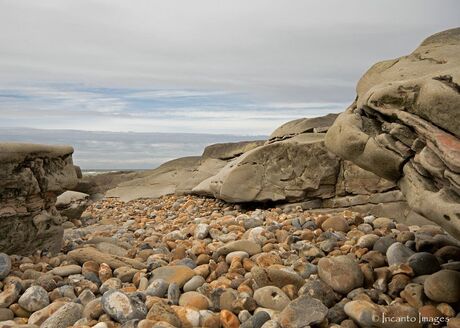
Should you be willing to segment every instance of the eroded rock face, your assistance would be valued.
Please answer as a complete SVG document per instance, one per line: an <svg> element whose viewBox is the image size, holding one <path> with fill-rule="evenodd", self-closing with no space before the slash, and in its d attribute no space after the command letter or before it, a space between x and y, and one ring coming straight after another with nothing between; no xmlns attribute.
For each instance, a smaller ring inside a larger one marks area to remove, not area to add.
<svg viewBox="0 0 460 328"><path fill-rule="evenodd" d="M206 147L202 156L193 156L176 159L165 163L156 169L129 175L123 176L124 181L118 184L115 188L111 188L106 192L106 196L119 198L125 201L142 198L156 198L170 194L185 194L190 193L192 189L204 180L216 174L226 165L228 161L264 143L263 141L245 141L247 142L226 143L216 144Z"/></svg>
<svg viewBox="0 0 460 328"><path fill-rule="evenodd" d="M357 86L357 100L343 113L339 116L328 132L325 141L328 148L337 155L379 176L398 184L410 207L415 211L440 225L456 237L460 238L460 40L460 27L436 34L425 40L412 54L393 60L377 63L362 77Z"/></svg>
<svg viewBox="0 0 460 328"><path fill-rule="evenodd" d="M309 197L331 197L334 193L338 163L337 157L327 151L323 144L324 134L309 133L311 134L301 134L286 140L265 145L254 149L245 153L233 161L228 163L218 174L204 181L192 190L195 194L211 194L215 197L230 202L300 200Z"/></svg>
<svg viewBox="0 0 460 328"><path fill-rule="evenodd" d="M56 196L66 189L72 188L77 182L77 176L72 161L73 148L64 146L50 146L16 143L0 143L0 251L11 254L29 254L38 249L56 252L60 250L63 232L61 225L63 219L55 208Z"/></svg>
<svg viewBox="0 0 460 328"><path fill-rule="evenodd" d="M298 119L284 124L273 132L270 138L266 143L246 152L230 161L216 174L204 180L191 190L193 194L212 196L230 202L263 202L272 201L291 204L286 206L300 206L305 209L320 211L340 209L351 209L366 213L395 217L403 221L409 221L420 224L420 218L411 212L397 184L363 169L349 161L343 160L329 151L324 144L325 133L317 133L313 131L326 131L338 115L330 114L323 117Z"/></svg>

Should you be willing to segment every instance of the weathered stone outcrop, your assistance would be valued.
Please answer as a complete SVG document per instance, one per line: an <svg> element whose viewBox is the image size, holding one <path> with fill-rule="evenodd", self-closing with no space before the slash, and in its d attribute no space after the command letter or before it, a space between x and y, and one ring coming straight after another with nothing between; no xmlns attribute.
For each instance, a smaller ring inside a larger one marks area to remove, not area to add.
<svg viewBox="0 0 460 328"><path fill-rule="evenodd" d="M335 113L322 117L296 120L283 125L275 131L267 142L231 160L216 174L204 180L192 190L193 194L212 196L232 203L263 202L277 202L282 206L296 206L321 212L342 209L351 209L361 212L394 217L406 222L421 223L421 217L410 210L404 197L395 182L389 181L361 168L349 161L343 160L329 151L324 144L325 133L315 133L314 131L326 131L334 121Z"/></svg>
<svg viewBox="0 0 460 328"><path fill-rule="evenodd" d="M326 132L336 119L339 114L329 114L320 117L308 118L301 118L296 120L290 121L284 124L279 127L270 135L269 140L271 142L277 141L293 137L300 134L309 133L322 133Z"/></svg>
<svg viewBox="0 0 460 328"><path fill-rule="evenodd" d="M71 220L74 219L79 219L85 210L89 205L90 202L89 195L84 193L73 191L66 191L57 197L56 203L56 207L62 216L64 216Z"/></svg>
<svg viewBox="0 0 460 328"><path fill-rule="evenodd" d="M37 250L45 250L56 253L61 247L63 232L61 225L63 219L55 208L56 196L66 189L70 189L76 185L77 179L76 171L72 161L73 148L65 146L50 146L16 143L0 143L0 251L11 254L29 254Z"/></svg>
<svg viewBox="0 0 460 328"><path fill-rule="evenodd" d="M335 194L336 173L340 164L335 156L328 152L323 143L324 134L306 133L285 140L264 145L247 152L233 161L229 162L218 174L204 181L194 188L193 192L199 194L211 194L215 197L230 202L267 201L296 201L308 198L320 197L324 198L331 197Z"/></svg>
<svg viewBox="0 0 460 328"><path fill-rule="evenodd" d="M351 162L342 160L327 149L324 142L325 132L333 124L336 114L330 114L323 117L306 118L288 122L276 130L267 141L257 141L209 145L200 157L183 158L165 163L157 169L138 173L136 178L122 183L107 192L106 196L119 198L125 201L140 198L154 198L169 194L193 194L215 197L232 203L275 202L289 204L283 206L300 206L305 209L314 209L320 211L343 209L353 209L361 212L394 217L406 221L409 217L413 218L412 222L420 222L419 217L410 211L404 197L394 182L389 181L359 167Z"/></svg>
<svg viewBox="0 0 460 328"><path fill-rule="evenodd" d="M326 145L332 152L381 177L397 183L411 208L428 219L437 223L455 236L460 238L460 62L460 28L436 34L425 40L412 54L393 60L378 63L368 70L358 83L356 101L343 113L337 119L328 132L326 138Z"/></svg>
<svg viewBox="0 0 460 328"><path fill-rule="evenodd" d="M156 169L138 173L129 174L122 178L127 180L120 183L116 186L106 192L106 197L116 197L126 201L142 198L155 198L169 194L186 194L191 192L193 188L204 180L216 174L226 165L228 161L264 143L264 141L247 141L243 142L214 144L205 148L202 156L195 156L176 159L165 163Z"/></svg>
<svg viewBox="0 0 460 328"><path fill-rule="evenodd" d="M121 183L114 188L107 191L106 194L107 197L116 197L122 200L127 201L134 199L145 198L157 198L164 195L170 194L174 194L179 184L183 184L192 174L194 170L198 165L200 161L200 157L196 156L197 157L186 157L173 160L165 163L156 169L145 172L139 177Z"/></svg>

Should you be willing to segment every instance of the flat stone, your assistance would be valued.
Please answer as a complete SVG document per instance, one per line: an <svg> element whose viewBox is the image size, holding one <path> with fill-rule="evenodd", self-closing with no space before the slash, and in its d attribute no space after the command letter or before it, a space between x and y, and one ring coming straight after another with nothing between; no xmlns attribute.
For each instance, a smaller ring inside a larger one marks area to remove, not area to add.
<svg viewBox="0 0 460 328"><path fill-rule="evenodd" d="M202 239L206 238L209 232L210 228L208 224L199 223L195 228L194 235L194 237L197 239Z"/></svg>
<svg viewBox="0 0 460 328"><path fill-rule="evenodd" d="M241 325L240 328L261 328L265 323L266 322L270 320L270 316L267 312L263 311L258 311L260 312L255 313L252 317Z"/></svg>
<svg viewBox="0 0 460 328"><path fill-rule="evenodd" d="M376 242L379 238L377 235L373 234L368 234L359 238L357 244L359 247L366 248L370 250L372 250L373 247Z"/></svg>

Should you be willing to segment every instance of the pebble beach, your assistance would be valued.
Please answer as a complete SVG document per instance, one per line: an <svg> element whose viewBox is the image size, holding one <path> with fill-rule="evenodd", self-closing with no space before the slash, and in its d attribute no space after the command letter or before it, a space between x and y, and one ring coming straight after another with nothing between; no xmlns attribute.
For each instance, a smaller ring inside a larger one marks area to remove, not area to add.
<svg viewBox="0 0 460 328"><path fill-rule="evenodd" d="M116 327L226 327L268 328L309 327L419 327L423 325L460 327L460 243L437 226L408 226L384 217L365 216L349 211L324 214L305 212L299 207L250 209L213 199L193 196L166 196L159 199L137 200L125 203L112 199L99 200L88 207L80 219L66 222L62 251L54 257L45 253L26 256L0 254L0 275L3 291L0 295L0 327L81 327L111 328Z"/></svg>

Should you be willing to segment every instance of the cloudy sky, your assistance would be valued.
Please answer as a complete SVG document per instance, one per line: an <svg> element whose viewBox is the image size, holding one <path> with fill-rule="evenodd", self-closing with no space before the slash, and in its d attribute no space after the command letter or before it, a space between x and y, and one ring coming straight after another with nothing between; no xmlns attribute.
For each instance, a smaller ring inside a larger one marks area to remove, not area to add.
<svg viewBox="0 0 460 328"><path fill-rule="evenodd" d="M247 135L268 134L280 123L299 117L341 111L354 97L354 86L365 70L376 61L406 54L415 48L425 37L438 31L456 26L459 22L460 2L456 0L433 1L415 0L356 1L330 0L313 1L301 0L233 0L229 1L209 0L184 1L170 0L91 0L0 0L0 126L111 131L226 133Z"/></svg>
<svg viewBox="0 0 460 328"><path fill-rule="evenodd" d="M199 155L203 147L211 143L264 137L284 122L301 117L310 117L343 110L355 97L354 88L359 77L375 62L408 54L426 37L436 32L454 27L459 24L460 1L390 0L380 1L358 0L228 0L182 0L0 0L0 140L73 144L76 150L74 160L84 168L147 168L178 156ZM84 132L80 131L104 131L109 133Z"/></svg>

